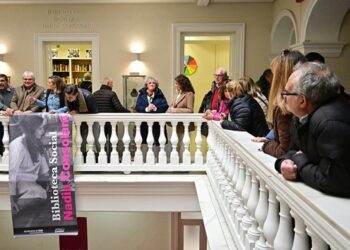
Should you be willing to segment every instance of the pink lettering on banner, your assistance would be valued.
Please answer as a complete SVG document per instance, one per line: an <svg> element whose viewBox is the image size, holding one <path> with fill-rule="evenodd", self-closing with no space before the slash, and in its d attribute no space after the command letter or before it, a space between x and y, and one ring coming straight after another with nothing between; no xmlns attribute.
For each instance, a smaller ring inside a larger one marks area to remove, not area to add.
<svg viewBox="0 0 350 250"><path fill-rule="evenodd" d="M68 184L64 184L63 187L64 192L61 193L62 200L64 201L64 219L65 221L69 221L73 220L73 208L72 201L71 186Z"/></svg>

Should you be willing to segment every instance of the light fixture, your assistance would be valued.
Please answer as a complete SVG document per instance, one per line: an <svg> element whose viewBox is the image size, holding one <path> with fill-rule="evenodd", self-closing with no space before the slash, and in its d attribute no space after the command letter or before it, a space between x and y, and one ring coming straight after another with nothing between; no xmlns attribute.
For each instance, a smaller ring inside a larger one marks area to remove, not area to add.
<svg viewBox="0 0 350 250"><path fill-rule="evenodd" d="M132 75L140 75L140 72L143 70L144 66L141 60L140 59L140 53L133 53L135 56L136 57L134 61L130 64L130 69L129 67L130 71L129 74Z"/></svg>

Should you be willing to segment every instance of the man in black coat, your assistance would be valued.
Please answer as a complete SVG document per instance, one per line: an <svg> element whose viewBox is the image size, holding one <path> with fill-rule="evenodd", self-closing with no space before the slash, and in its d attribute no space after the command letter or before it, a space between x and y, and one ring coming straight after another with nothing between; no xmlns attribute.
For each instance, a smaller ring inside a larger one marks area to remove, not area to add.
<svg viewBox="0 0 350 250"><path fill-rule="evenodd" d="M93 95L95 98L98 109L100 113L123 113L130 112L129 110L122 106L116 93L112 91L113 83L112 79L105 77L101 86L99 90L93 93ZM105 135L108 141L105 149L109 159L111 150L111 144L109 140L111 136L112 131L111 122L106 122L104 129ZM99 127L94 124L94 136L98 138L99 131ZM100 150L100 145L96 145L97 152L101 151Z"/></svg>
<svg viewBox="0 0 350 250"><path fill-rule="evenodd" d="M340 90L340 83L336 76L324 64L316 63L305 63L297 68L289 78L282 95L286 103L288 110L296 116L291 127L291 146L289 152L276 161L275 168L288 180L300 180L312 187L319 190L333 195L350 197L350 167L348 159L350 155L350 149L349 145L350 137L350 103L346 101L343 95L339 94Z"/></svg>

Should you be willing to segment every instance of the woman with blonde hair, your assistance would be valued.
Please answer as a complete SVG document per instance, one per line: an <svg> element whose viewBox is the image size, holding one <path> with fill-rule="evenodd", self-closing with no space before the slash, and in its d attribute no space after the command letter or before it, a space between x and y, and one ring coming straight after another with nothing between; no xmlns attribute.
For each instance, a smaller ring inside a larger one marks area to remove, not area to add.
<svg viewBox="0 0 350 250"><path fill-rule="evenodd" d="M282 50L281 54L273 59L271 63L271 67L273 74L273 78L269 96L269 102L267 116L268 122L272 123L272 127L274 132L274 140L270 140L264 137L256 138L252 141L259 142L264 142L262 149L263 152L276 157L280 157L288 151L290 140L290 129L292 114L287 111L282 95L283 95L286 83L293 70L293 67L298 63L302 63L306 62L306 59L300 51L284 49L286 50Z"/></svg>
<svg viewBox="0 0 350 250"><path fill-rule="evenodd" d="M262 136L267 134L268 128L266 123L264 114L260 106L253 97L247 94L241 81L233 80L226 85L228 93L231 98L227 105L228 105L230 111L230 115L231 121L226 120L222 120L221 123L222 128L227 129L241 131L246 131L254 136Z"/></svg>
<svg viewBox="0 0 350 250"><path fill-rule="evenodd" d="M261 91L259 86L256 84L252 78L247 76L244 76L240 78L239 79L240 82L241 80L244 87L244 88L248 95L252 96L258 103L262 109L266 117L267 114L268 102L267 98L263 95Z"/></svg>

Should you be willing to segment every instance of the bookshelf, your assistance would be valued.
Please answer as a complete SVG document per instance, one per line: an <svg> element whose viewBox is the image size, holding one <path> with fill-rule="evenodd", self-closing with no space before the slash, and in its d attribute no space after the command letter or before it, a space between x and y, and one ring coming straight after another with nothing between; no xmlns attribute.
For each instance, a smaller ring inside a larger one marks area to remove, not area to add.
<svg viewBox="0 0 350 250"><path fill-rule="evenodd" d="M69 84L75 84L77 85L82 79L85 73L90 72L92 76L92 59L90 58L52 58L52 75L57 75L65 79L66 83Z"/></svg>

